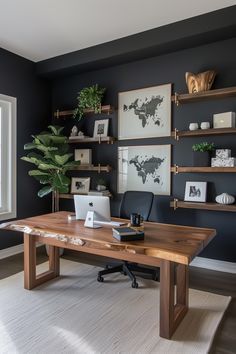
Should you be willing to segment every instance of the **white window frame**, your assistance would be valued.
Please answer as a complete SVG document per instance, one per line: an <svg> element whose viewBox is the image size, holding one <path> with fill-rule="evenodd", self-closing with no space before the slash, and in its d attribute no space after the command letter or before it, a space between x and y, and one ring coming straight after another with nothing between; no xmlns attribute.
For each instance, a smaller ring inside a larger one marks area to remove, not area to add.
<svg viewBox="0 0 236 354"><path fill-rule="evenodd" d="M0 95L1 118L0 122L1 126L0 132L1 132L0 140L1 144L1 156L0 160L1 166L0 173L1 171L1 184L0 184L2 200L2 206L0 206L0 221L9 219L16 218L17 213L16 206L17 205L16 200L16 135L16 116L17 98L1 94Z"/></svg>

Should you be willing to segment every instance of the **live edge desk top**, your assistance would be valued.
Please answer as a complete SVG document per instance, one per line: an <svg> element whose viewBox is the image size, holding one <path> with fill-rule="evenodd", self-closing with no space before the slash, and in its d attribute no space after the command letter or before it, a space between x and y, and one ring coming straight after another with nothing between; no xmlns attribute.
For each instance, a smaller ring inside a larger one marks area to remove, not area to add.
<svg viewBox="0 0 236 354"><path fill-rule="evenodd" d="M161 336L169 339L188 310L188 266L195 256L201 252L216 234L216 230L212 229L201 228L172 225L148 222L144 222L145 237L145 241L127 242L120 242L112 237L112 226L106 226L99 229L84 228L84 221L68 220L69 212L58 212L56 213L48 214L11 222L1 226L6 229L11 230L20 231L24 233L24 244L25 262L24 266L25 288L30 289L42 283L59 275L59 247L77 250L83 252L105 256L116 259L124 260L154 266L159 266L161 271L160 282L160 336ZM36 265L35 246L36 242L41 242L50 245L49 264L49 271L41 275L36 275ZM174 296L176 283L176 297Z"/></svg>

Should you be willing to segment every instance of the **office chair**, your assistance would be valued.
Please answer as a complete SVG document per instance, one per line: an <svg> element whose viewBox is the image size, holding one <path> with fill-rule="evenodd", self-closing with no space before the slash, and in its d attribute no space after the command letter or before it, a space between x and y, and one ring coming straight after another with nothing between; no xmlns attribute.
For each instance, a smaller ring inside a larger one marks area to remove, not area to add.
<svg viewBox="0 0 236 354"><path fill-rule="evenodd" d="M144 221L148 221L152 206L154 195L150 192L132 191L128 191L124 193L121 203L119 217L125 219L130 219L130 213L138 213L142 216ZM102 282L104 281L103 275L119 272L123 273L124 275L128 275L132 282L132 288L138 288L138 284L135 276L132 271L148 274L151 274L153 280L159 280L159 269L155 270L147 267L142 267L135 263L131 263L124 260L121 265L113 266L115 267L106 266L106 269L98 272L97 281Z"/></svg>

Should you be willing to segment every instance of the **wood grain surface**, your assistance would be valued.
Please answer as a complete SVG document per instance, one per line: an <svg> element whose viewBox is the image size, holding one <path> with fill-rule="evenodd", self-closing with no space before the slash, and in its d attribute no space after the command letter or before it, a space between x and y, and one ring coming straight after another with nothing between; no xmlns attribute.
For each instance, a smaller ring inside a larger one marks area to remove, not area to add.
<svg viewBox="0 0 236 354"><path fill-rule="evenodd" d="M117 259L139 262L144 264L158 266L160 259L171 261L182 264L188 265L192 260L211 240L216 234L216 230L210 229L172 225L148 222L144 223L145 241L124 242L120 242L112 237L112 226L105 226L99 229L84 228L84 221L68 221L69 212L58 212L39 216L8 223L5 228L35 235L35 239L44 243L66 248L78 250L84 252L101 255ZM122 219L113 219L117 221Z"/></svg>

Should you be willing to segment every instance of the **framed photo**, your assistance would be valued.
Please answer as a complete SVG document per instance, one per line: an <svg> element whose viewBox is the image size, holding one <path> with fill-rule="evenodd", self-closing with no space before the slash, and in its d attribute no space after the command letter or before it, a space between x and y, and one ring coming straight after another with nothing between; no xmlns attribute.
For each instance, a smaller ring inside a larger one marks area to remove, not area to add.
<svg viewBox="0 0 236 354"><path fill-rule="evenodd" d="M140 89L122 92L118 93L118 136L119 140L169 136L171 135L171 83L163 85Z"/></svg>
<svg viewBox="0 0 236 354"><path fill-rule="evenodd" d="M71 180L71 193L74 194L86 194L89 192L90 186L90 177L83 178L77 177L72 177Z"/></svg>
<svg viewBox="0 0 236 354"><path fill-rule="evenodd" d="M109 119L106 119L102 120L96 120L94 126L94 132L93 136L96 137L107 137L108 133L108 129Z"/></svg>
<svg viewBox="0 0 236 354"><path fill-rule="evenodd" d="M171 145L150 145L148 146L123 146L118 148L118 193L123 193L128 190L150 191L159 195L170 195L171 169L170 170L171 162Z"/></svg>
<svg viewBox="0 0 236 354"><path fill-rule="evenodd" d="M206 202L207 188L207 182L193 182L188 181L186 182L185 191L185 195L184 199L185 201L202 202Z"/></svg>
<svg viewBox="0 0 236 354"><path fill-rule="evenodd" d="M92 149L75 149L74 152L74 160L76 161L80 161L80 164L83 165L91 165L92 163Z"/></svg>

